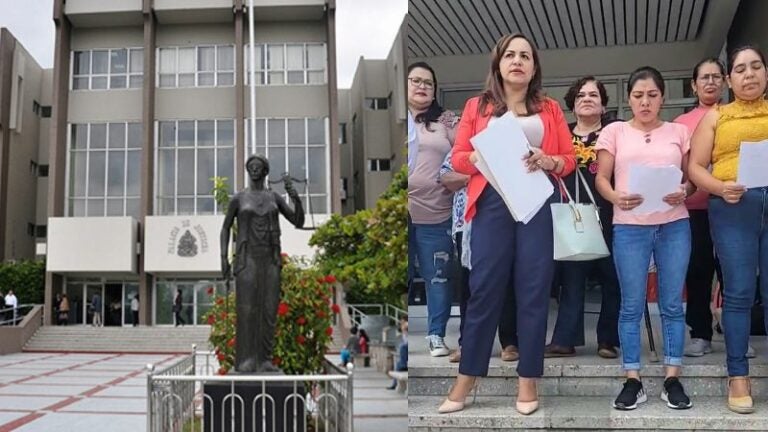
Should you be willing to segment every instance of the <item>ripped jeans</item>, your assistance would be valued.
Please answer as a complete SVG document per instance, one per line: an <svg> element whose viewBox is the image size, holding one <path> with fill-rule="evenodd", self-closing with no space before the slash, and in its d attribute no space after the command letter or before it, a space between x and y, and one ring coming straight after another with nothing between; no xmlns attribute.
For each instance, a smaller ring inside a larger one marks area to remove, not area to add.
<svg viewBox="0 0 768 432"><path fill-rule="evenodd" d="M412 274L413 266L417 259L419 266L419 273L425 282L427 301L428 325L428 335L436 335L444 337L447 323L450 315L452 301L453 287L451 283L451 271L453 267L454 247L451 235L452 222L450 218L438 224L418 224L412 223L409 216L409 274Z"/></svg>

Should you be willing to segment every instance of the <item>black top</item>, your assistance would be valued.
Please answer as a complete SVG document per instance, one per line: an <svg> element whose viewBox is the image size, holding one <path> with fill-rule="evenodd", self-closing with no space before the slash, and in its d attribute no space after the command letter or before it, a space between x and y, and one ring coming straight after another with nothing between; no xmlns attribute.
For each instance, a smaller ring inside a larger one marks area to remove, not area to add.
<svg viewBox="0 0 768 432"><path fill-rule="evenodd" d="M600 130L595 131L584 137L574 134L573 133L576 123L572 123L568 125L572 133L572 140L576 156L577 168L583 175L594 197L600 212L600 217L606 242L610 247L612 240L612 231L613 205L602 197L597 191L595 184L595 179L598 165L597 161L597 157L594 147L600 134ZM578 202L583 203L591 203L590 199L577 175L574 172L563 179L570 194L576 201L576 184L578 181L579 193Z"/></svg>

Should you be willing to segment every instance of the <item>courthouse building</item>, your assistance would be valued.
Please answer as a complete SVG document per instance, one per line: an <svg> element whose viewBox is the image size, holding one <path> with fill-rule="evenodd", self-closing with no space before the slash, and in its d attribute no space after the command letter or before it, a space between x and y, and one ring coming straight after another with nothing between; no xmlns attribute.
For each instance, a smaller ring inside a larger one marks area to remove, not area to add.
<svg viewBox="0 0 768 432"><path fill-rule="evenodd" d="M180 288L183 298L182 314L187 322L198 323L211 304L208 288L221 289L219 235L224 215L214 200L212 176L227 177L230 194L247 186L243 167L248 154L263 153L270 160L272 188L283 193L280 175L286 171L298 181L294 184L304 203L309 229L341 210L340 168L338 138L334 0L255 0L256 83L249 83L247 72L249 49L247 1L240 0L54 0L53 16L56 28L54 70L42 72L50 76L47 92L26 88L25 93L41 93L37 102L50 117L39 136L40 150L30 171L45 165L47 177L38 181L38 214L30 229L38 234L37 252L47 259L45 302L50 313L56 294L66 293L72 306L70 322L90 323L89 302L94 294L102 295L106 325L123 325L131 322L130 301L139 294L141 324L164 325L173 323L171 308L174 294ZM4 76L0 92L5 99L6 82L17 76L19 84L42 74L32 60L18 66L26 56L8 53L5 31L0 42L3 74L9 67L5 57L13 56L13 71ZM0 229L16 214L3 208L9 191L7 168L26 171L28 164L8 162L7 145L3 145L0 189ZM283 250L293 254L310 254L307 243L312 230L297 230L285 223L282 228ZM0 111L3 139L21 127L21 118ZM256 110L249 112L249 85L256 85ZM249 117L256 117L255 146L250 147ZM8 228L3 233L6 257L10 253ZM32 107L24 107L24 129L32 115Z"/></svg>

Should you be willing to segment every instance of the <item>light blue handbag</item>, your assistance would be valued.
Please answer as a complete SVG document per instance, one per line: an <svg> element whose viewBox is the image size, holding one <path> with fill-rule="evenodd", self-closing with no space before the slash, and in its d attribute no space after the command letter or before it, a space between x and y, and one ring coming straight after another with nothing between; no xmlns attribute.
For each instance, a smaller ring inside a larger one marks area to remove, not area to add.
<svg viewBox="0 0 768 432"><path fill-rule="evenodd" d="M578 197L579 181L583 184L592 204L582 204L573 200L562 179L558 177L559 185L568 198L568 202L562 202L550 204L553 221L554 247L554 259L560 261L588 261L603 258L610 255L602 233L602 227L597 206L593 195L578 167L575 172L579 180L576 181L577 195Z"/></svg>

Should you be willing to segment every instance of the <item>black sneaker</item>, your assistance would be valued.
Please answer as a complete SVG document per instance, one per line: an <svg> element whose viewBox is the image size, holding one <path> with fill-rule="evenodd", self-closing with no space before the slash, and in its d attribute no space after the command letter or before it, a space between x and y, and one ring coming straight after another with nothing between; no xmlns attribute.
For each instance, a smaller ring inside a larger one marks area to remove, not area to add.
<svg viewBox="0 0 768 432"><path fill-rule="evenodd" d="M692 403L690 399L686 394L680 381L675 377L669 377L664 381L663 388L661 395L661 399L666 402L668 407L676 410L688 409L692 407Z"/></svg>
<svg viewBox="0 0 768 432"><path fill-rule="evenodd" d="M612 405L616 410L633 410L637 408L638 404L643 403L647 401L647 397L642 384L639 380L632 378L628 378L625 383L622 390Z"/></svg>

